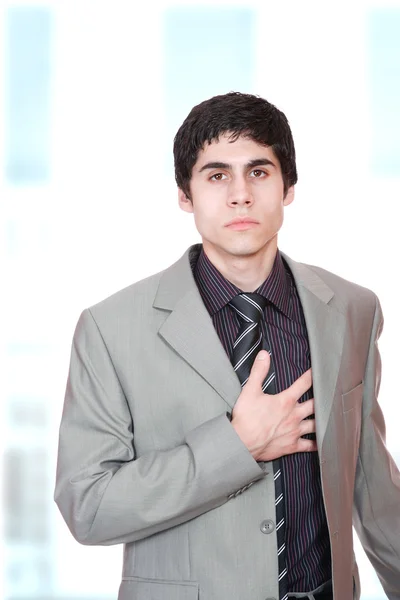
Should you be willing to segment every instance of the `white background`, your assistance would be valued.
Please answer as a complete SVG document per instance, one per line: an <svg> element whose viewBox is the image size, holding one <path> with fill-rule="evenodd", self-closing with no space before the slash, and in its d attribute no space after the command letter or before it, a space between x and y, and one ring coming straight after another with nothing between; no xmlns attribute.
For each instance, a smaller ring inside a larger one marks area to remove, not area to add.
<svg viewBox="0 0 400 600"><path fill-rule="evenodd" d="M175 124L165 113L166 88L174 90L174 81L165 82L164 18L167 7L216 6L215 2L154 2L136 5L132 2L95 0L2 3L0 16L11 6L48 6L53 11L51 105L51 178L44 186L12 186L4 175L0 183L3 231L1 257L7 282L7 293L1 298L3 342L0 348L2 363L10 367L1 375L4 413L0 426L0 443L4 448L40 443L28 430L16 431L7 428L7 400L15 389L27 395L39 392L48 396L47 412L50 425L42 431L49 454L48 513L53 537L46 553L51 554L52 573L45 590L53 598L115 598L121 572L121 548L82 547L73 540L51 500L56 456L56 448L73 328L82 309L129 284L164 268L179 258L190 244L201 241L190 215L179 210L172 168L166 169L165 149L172 151L171 127L176 130L194 103L188 104ZM375 172L371 163L374 143L367 23L372 8L400 7L400 3L288 1L239 3L218 1L218 8L252 7L255 12L253 78L252 87L239 90L259 94L278 106L288 116L295 139L299 177L294 203L287 208L278 246L294 259L319 265L376 291L381 301L386 323L379 347L384 361L380 401L387 420L387 445L398 461L400 446L397 430L399 418L397 346L400 330L396 281L399 261L397 207L400 196L400 172L385 177ZM44 598L45 592L29 562L35 551L28 544L17 548L4 542L4 597ZM385 598L378 581L356 539L364 600ZM47 355L21 356L17 363L7 355L11 342L28 339L52 350ZM12 255L8 252L6 229L11 221L17 229L17 246ZM13 578L9 566L26 553L26 575ZM216 55L213 82L225 68ZM197 101L205 99L200 80ZM215 89L211 95L232 90L233 88ZM23 488L29 497L31 482Z"/></svg>

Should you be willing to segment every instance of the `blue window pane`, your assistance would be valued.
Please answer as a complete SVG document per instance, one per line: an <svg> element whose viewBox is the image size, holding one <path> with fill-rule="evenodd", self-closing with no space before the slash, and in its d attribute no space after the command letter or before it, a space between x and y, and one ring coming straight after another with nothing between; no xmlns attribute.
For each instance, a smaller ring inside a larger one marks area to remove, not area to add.
<svg viewBox="0 0 400 600"><path fill-rule="evenodd" d="M6 46L5 50L6 72L5 92L6 96L5 109L6 134L5 139L6 177L12 184L30 184L41 183L49 177L50 117L49 113L50 97L50 42L51 16L47 8L19 6L8 8L6 19Z"/></svg>
<svg viewBox="0 0 400 600"><path fill-rule="evenodd" d="M165 16L165 46L164 69L166 80L166 108L168 113L167 120L172 137L183 120L194 105L212 96L233 91L251 92L254 62L254 11L244 8L181 7L167 10Z"/></svg>
<svg viewBox="0 0 400 600"><path fill-rule="evenodd" d="M372 126L372 170L376 175L385 176L400 176L400 18L400 10L396 8L371 9L368 23L371 90Z"/></svg>

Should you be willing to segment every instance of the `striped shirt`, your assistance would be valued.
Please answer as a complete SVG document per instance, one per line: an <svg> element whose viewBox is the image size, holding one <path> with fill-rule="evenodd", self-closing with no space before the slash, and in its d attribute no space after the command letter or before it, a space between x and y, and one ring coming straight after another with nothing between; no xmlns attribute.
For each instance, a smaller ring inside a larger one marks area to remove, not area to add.
<svg viewBox="0 0 400 600"><path fill-rule="evenodd" d="M322 494L317 452L301 452L281 457L285 497L286 543L286 564L288 572L288 592L311 591L332 577L329 536ZM272 352L276 376L276 389L277 393L287 388L303 373L311 367L309 344L303 311L290 269L278 249L270 275L255 291L268 299L261 324L263 335ZM243 292L220 273L208 258L200 244L190 258L193 274L203 301L212 319L215 329L226 352L230 357L240 325L236 311L227 303L236 295ZM313 397L313 392L311 388L300 398L300 402ZM305 437L315 437L315 433Z"/></svg>

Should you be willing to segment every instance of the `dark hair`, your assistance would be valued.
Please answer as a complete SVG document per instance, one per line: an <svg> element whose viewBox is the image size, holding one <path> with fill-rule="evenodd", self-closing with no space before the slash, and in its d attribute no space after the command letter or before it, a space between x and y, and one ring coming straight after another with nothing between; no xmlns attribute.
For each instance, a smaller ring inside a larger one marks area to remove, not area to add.
<svg viewBox="0 0 400 600"><path fill-rule="evenodd" d="M280 164L284 186L284 193L297 182L297 175L294 142L288 121L285 115L273 105L264 99L258 96L236 92L231 92L224 95L215 96L193 107L189 114L178 130L174 140L174 158L176 182L190 200L190 182L193 167L197 160L199 152L204 148L205 144L218 140L221 135L230 132L230 138L233 143L240 135L249 138L260 144L271 147Z"/></svg>

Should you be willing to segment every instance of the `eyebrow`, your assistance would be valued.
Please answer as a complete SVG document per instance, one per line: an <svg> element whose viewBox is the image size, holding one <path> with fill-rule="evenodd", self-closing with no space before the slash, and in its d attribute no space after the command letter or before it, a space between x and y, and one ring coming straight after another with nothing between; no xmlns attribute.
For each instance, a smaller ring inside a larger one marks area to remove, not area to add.
<svg viewBox="0 0 400 600"><path fill-rule="evenodd" d="M228 169L228 170L232 169L232 165L224 162L209 162L203 165L199 171L199 174L205 170L210 169ZM254 159L248 162L245 166L246 169L259 166L271 166L276 167L276 165L270 160L266 158L257 158L259 159Z"/></svg>

